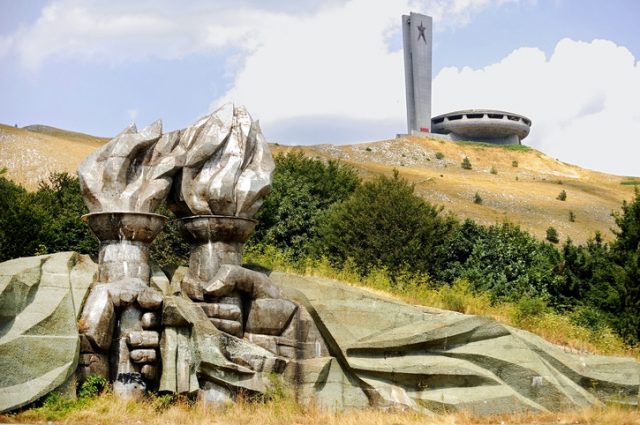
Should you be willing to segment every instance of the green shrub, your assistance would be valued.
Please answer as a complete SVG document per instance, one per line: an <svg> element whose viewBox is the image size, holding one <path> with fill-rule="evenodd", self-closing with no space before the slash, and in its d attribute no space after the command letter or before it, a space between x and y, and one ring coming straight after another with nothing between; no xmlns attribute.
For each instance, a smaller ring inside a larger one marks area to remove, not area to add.
<svg viewBox="0 0 640 425"><path fill-rule="evenodd" d="M470 170L472 169L472 165L468 157L465 156L461 164L461 167L466 170Z"/></svg>
<svg viewBox="0 0 640 425"><path fill-rule="evenodd" d="M577 325L588 329L593 332L597 332L600 331L609 325L609 320L603 312L591 306L580 306L573 311L570 315L571 321Z"/></svg>
<svg viewBox="0 0 640 425"><path fill-rule="evenodd" d="M621 185L636 186L640 186L640 180L632 179L628 180L625 180L620 182Z"/></svg>
<svg viewBox="0 0 640 425"><path fill-rule="evenodd" d="M43 416L49 421L56 421L62 419L77 409L84 407L84 403L79 403L78 400L74 400L63 396L58 392L55 391L48 394L44 399L42 405L38 408L36 410L39 414Z"/></svg>
<svg viewBox="0 0 640 425"><path fill-rule="evenodd" d="M435 156L436 158L436 159L440 160L444 159L445 155L441 152L436 152Z"/></svg>
<svg viewBox="0 0 640 425"><path fill-rule="evenodd" d="M414 193L414 186L399 176L398 170L394 170L393 177L381 176L360 186L350 198L329 208L319 227L319 236L317 245L317 255L324 255L337 265L343 264L348 258L352 258L360 274L365 275L374 268L386 268L393 276L401 270L416 272L429 271L440 254L444 241L453 230L455 222L451 217L442 214L443 207L435 207Z"/></svg>
<svg viewBox="0 0 640 425"><path fill-rule="evenodd" d="M498 173L497 168L494 166L492 166L490 170L490 173L494 175L497 175Z"/></svg>
<svg viewBox="0 0 640 425"><path fill-rule="evenodd" d="M108 388L108 383L105 378L97 375L90 375L81 386L78 393L78 398L74 399L66 397L56 391L54 391L45 396L40 407L36 409L37 414L44 417L49 421L55 421L62 420L67 416L75 411L84 409L100 394Z"/></svg>
<svg viewBox="0 0 640 425"><path fill-rule="evenodd" d="M469 282L464 279L458 279L451 285L445 285L438 291L442 302L445 309L462 313L466 313L466 308L470 303L470 302L475 296L471 289Z"/></svg>
<svg viewBox="0 0 640 425"><path fill-rule="evenodd" d="M171 393L164 394L148 393L147 396L149 400L151 405L157 412L161 412L166 410L170 407L175 404L182 399L183 396L177 394Z"/></svg>
<svg viewBox="0 0 640 425"><path fill-rule="evenodd" d="M618 272L617 283L621 304L621 311L617 312L613 309L608 311L615 316L614 326L628 342L636 344L640 341L640 190L636 186L634 199L630 202L624 201L622 207L622 211L613 214L617 229L614 231L616 238L611 245L611 260Z"/></svg>
<svg viewBox="0 0 640 425"><path fill-rule="evenodd" d="M571 222L575 222L575 213L573 211L569 211L569 221Z"/></svg>
<svg viewBox="0 0 640 425"><path fill-rule="evenodd" d="M271 402L280 403L294 400L294 394L293 390L287 382L283 378L280 374L272 373L268 375L269 385L263 396L263 400L266 402Z"/></svg>
<svg viewBox="0 0 640 425"><path fill-rule="evenodd" d="M103 376L97 375L89 375L86 379L82 384L78 392L78 397L83 398L92 398L97 396L108 388L108 382Z"/></svg>
<svg viewBox="0 0 640 425"><path fill-rule="evenodd" d="M515 308L512 314L513 315L512 319L516 325L523 325L542 316L549 311L546 300L539 296L534 296L524 295L515 303Z"/></svg>
<svg viewBox="0 0 640 425"><path fill-rule="evenodd" d="M256 232L248 244L271 245L286 250L290 250L294 257L301 258L308 254L310 248L317 235L319 222L326 209L335 203L348 198L361 182L355 170L351 167L332 160L326 162L306 157L300 152L275 156L276 168L273 175L272 192L266 197L263 206L255 217L259 222Z"/></svg>
<svg viewBox="0 0 640 425"><path fill-rule="evenodd" d="M513 160L512 163L512 167L517 168L519 165L517 160Z"/></svg>
<svg viewBox="0 0 640 425"><path fill-rule="evenodd" d="M478 225L468 219L447 242L443 251L445 253L438 264L438 268L434 276L442 281L450 282L460 278L467 278L475 292L488 292L494 301L504 299L513 301L518 299L525 293L534 296L546 296L550 287L555 287L558 278L554 273L555 266L559 260L559 253L552 246L540 242L517 226L508 223L486 227Z"/></svg>
<svg viewBox="0 0 640 425"><path fill-rule="evenodd" d="M562 190L559 194L556 199L562 201L566 201L567 197L567 194L565 190Z"/></svg>
<svg viewBox="0 0 640 425"><path fill-rule="evenodd" d="M558 234L557 230L553 227L550 226L546 231L546 240L553 243L558 243L559 241Z"/></svg>
<svg viewBox="0 0 640 425"><path fill-rule="evenodd" d="M163 270L171 272L176 268L180 266L187 266L190 249L189 245L180 234L178 230L178 219L165 205L161 205L156 212L167 217L167 222L163 230L156 238L150 246L150 255L154 262L160 266Z"/></svg>
<svg viewBox="0 0 640 425"><path fill-rule="evenodd" d="M482 204L483 200L477 191L474 196L474 203L477 204Z"/></svg>

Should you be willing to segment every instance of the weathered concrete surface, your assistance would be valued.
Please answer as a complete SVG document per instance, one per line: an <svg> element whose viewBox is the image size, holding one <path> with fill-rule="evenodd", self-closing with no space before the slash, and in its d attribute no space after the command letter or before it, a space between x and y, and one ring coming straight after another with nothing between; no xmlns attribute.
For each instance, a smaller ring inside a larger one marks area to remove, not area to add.
<svg viewBox="0 0 640 425"><path fill-rule="evenodd" d="M526 332L507 327L489 319L404 304L328 279L299 277L275 272L270 275L286 302L266 299L261 307L270 315L271 303L278 304L272 334L245 332L243 340L218 330L200 305L177 291L177 287L153 267L152 287L164 291L162 313L147 312L140 330L127 336L135 362L152 363L157 352L150 347L160 346L161 368L146 363L140 371L147 380L160 373L160 390L191 394L202 389L201 396L216 404L240 391L263 392L271 385L269 374L278 373L294 385L298 401L336 410L374 406L407 408L427 413L462 410L485 414L525 410L542 411L590 406L605 401L637 405L640 374L637 363L631 359L574 354ZM107 367L105 359L96 354L78 359L79 347L96 342L79 338L76 328L81 305L97 275L97 265L87 257L70 252L52 255L19 259L0 264L0 305L17 314L13 320L5 312L0 327L0 407L2 411L21 407L69 381L78 363L97 370ZM219 306L215 312L239 320L237 309ZM173 280L180 280L185 273L179 269ZM162 329L159 342L156 333L148 329Z"/></svg>
<svg viewBox="0 0 640 425"><path fill-rule="evenodd" d="M350 380L346 387L337 386L333 398L346 388L351 393L355 382L371 403L378 406L399 406L427 412L467 410L482 414L527 410L542 411L590 406L605 401L637 405L640 379L638 364L633 359L573 354L530 333L505 326L486 318L414 306L381 297L328 279L301 277L273 272L270 277L281 289L285 297L305 307L313 317L328 346L335 363ZM325 380L300 371L299 390L303 399L312 399ZM314 370L320 359L301 363L303 370ZM325 394L317 396L327 399Z"/></svg>
<svg viewBox="0 0 640 425"><path fill-rule="evenodd" d="M448 135L450 140L482 142L496 144L519 144L529 133L531 125L531 120L521 115L509 112L483 109L473 109L469 110L457 111L440 115L432 119L432 133Z"/></svg>
<svg viewBox="0 0 640 425"><path fill-rule="evenodd" d="M0 411L11 410L32 402L66 382L74 374L78 361L80 343L77 327L81 307L89 287L94 281L97 274L97 266L88 256L67 252L57 254L11 260L0 264L0 357Z"/></svg>
<svg viewBox="0 0 640 425"><path fill-rule="evenodd" d="M411 12L410 15L402 15L404 61L407 114L407 125L409 134L428 134L431 126L432 53L432 18L428 16Z"/></svg>
<svg viewBox="0 0 640 425"><path fill-rule="evenodd" d="M257 121L253 121L246 108L228 103L184 130L180 137L180 147L186 154L184 166L177 175L171 197L168 201L170 209L179 217L186 217L196 215L222 215L249 218L254 216L271 188L271 177L275 166L268 146Z"/></svg>
<svg viewBox="0 0 640 425"><path fill-rule="evenodd" d="M206 387L206 383L210 382L236 392L240 390L254 392L264 392L269 385L269 374L283 372L287 361L260 347L249 342L221 332L213 325L200 306L185 296L168 296L164 300L162 322L164 326L160 343L160 351L162 358L162 372L159 390L180 393L189 393Z"/></svg>
<svg viewBox="0 0 640 425"><path fill-rule="evenodd" d="M269 335L280 335L290 321L297 308L295 304L290 301L283 299L278 299L264 298L251 301L246 327L247 332Z"/></svg>
<svg viewBox="0 0 640 425"><path fill-rule="evenodd" d="M78 174L84 200L90 212L152 212L164 201L171 187L174 174L184 165L185 153L180 142L181 130L162 134L162 121L157 121L139 132L133 124L103 146L93 152L79 165Z"/></svg>

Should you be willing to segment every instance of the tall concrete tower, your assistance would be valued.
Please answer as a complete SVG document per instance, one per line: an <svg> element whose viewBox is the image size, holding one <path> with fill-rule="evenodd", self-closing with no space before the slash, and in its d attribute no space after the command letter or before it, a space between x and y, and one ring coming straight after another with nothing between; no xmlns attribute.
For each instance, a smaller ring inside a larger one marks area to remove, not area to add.
<svg viewBox="0 0 640 425"><path fill-rule="evenodd" d="M411 12L408 16L402 15L406 94L407 116L408 134L423 134L431 132L431 97L432 75L432 18L428 16Z"/></svg>

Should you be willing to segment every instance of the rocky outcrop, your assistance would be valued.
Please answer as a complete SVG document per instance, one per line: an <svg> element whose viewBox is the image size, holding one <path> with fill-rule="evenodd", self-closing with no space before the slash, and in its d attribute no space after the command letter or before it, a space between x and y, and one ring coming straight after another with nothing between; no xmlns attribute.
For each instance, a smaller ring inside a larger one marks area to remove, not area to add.
<svg viewBox="0 0 640 425"><path fill-rule="evenodd" d="M72 378L78 364L79 340L77 328L82 304L90 286L96 278L97 266L88 256L67 252L52 255L15 259L0 264L0 412L25 405L52 391Z"/></svg>

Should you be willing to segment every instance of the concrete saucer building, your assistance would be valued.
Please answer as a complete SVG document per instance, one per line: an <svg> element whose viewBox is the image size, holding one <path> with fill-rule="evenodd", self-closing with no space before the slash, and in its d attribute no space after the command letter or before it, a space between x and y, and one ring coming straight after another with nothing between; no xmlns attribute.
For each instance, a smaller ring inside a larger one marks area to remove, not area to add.
<svg viewBox="0 0 640 425"><path fill-rule="evenodd" d="M440 138L456 141L471 141L498 144L519 144L529 133L532 122L529 118L510 112L486 109L473 109L451 112L431 118L432 58L432 17L412 12L402 17L407 115L407 131L408 135L429 136L438 134Z"/></svg>
<svg viewBox="0 0 640 425"><path fill-rule="evenodd" d="M431 128L433 133L449 135L452 140L464 140L498 144L519 144L529 133L531 125L531 120L521 115L503 111L484 109L472 109L447 113L435 117L431 120L432 124Z"/></svg>

